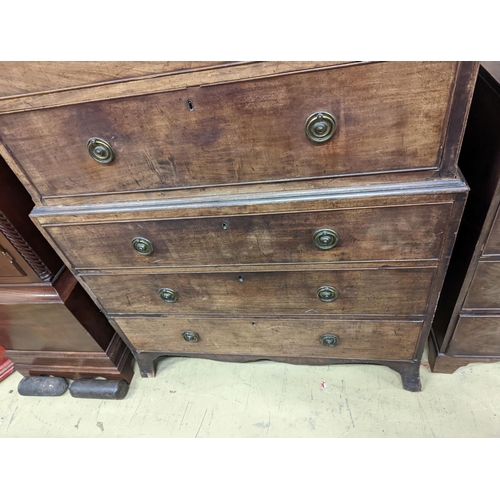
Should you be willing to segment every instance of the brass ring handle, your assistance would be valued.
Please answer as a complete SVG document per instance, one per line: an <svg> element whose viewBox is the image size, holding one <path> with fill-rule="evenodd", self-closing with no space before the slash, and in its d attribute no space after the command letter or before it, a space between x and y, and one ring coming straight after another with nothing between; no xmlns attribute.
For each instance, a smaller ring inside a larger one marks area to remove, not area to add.
<svg viewBox="0 0 500 500"><path fill-rule="evenodd" d="M88 152L92 159L102 164L108 164L112 162L115 158L115 154L110 144L105 140L97 137L93 137L88 140L87 145Z"/></svg>
<svg viewBox="0 0 500 500"><path fill-rule="evenodd" d="M190 343L195 343L199 341L200 340L200 336L196 333L192 331L185 331L181 333L184 340Z"/></svg>
<svg viewBox="0 0 500 500"><path fill-rule="evenodd" d="M324 334L319 337L319 340L322 345L329 348L334 347L338 345L340 341L339 337L333 334Z"/></svg>
<svg viewBox="0 0 500 500"><path fill-rule="evenodd" d="M337 232L333 230L329 229L320 229L315 232L313 236L313 241L316 247L323 250L328 250L334 248L337 244L339 240L339 236Z"/></svg>
<svg viewBox="0 0 500 500"><path fill-rule="evenodd" d="M338 290L332 286L322 286L317 289L317 295L320 300L324 302L332 302L336 300L339 294Z"/></svg>
<svg viewBox="0 0 500 500"><path fill-rule="evenodd" d="M138 253L142 255L147 256L153 253L154 249L153 245L151 241L145 238L141 237L134 237L131 242L134 250Z"/></svg>
<svg viewBox="0 0 500 500"><path fill-rule="evenodd" d="M337 120L331 113L324 111L319 111L310 115L307 119L305 125L305 131L306 135L312 142L321 143L328 141L332 138L337 128Z"/></svg>
<svg viewBox="0 0 500 500"><path fill-rule="evenodd" d="M168 288L162 288L158 290L160 297L160 298L166 302L170 303L174 303L177 302L179 297L177 292L175 290Z"/></svg>

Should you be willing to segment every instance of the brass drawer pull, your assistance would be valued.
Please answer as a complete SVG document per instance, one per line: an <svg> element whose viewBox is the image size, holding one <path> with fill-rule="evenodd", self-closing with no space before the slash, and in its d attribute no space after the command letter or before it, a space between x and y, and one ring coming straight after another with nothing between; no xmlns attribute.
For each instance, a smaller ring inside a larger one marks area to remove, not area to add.
<svg viewBox="0 0 500 500"><path fill-rule="evenodd" d="M184 340L190 343L195 343L199 341L200 340L200 336L196 333L192 331L185 331L182 334L182 338L183 336Z"/></svg>
<svg viewBox="0 0 500 500"><path fill-rule="evenodd" d="M331 113L324 111L320 111L312 114L307 118L305 125L305 131L307 136L312 142L321 143L325 142L332 138L337 128L337 122L335 117Z"/></svg>
<svg viewBox="0 0 500 500"><path fill-rule="evenodd" d="M321 336L320 336L319 340L322 345L326 347L334 347L338 345L340 340L339 337L333 334L325 334Z"/></svg>
<svg viewBox="0 0 500 500"><path fill-rule="evenodd" d="M131 242L133 247L136 252L142 255L147 256L153 253L154 249L153 245L151 241L145 238L141 237L134 237Z"/></svg>
<svg viewBox="0 0 500 500"><path fill-rule="evenodd" d="M164 302L174 303L178 301L178 293L172 289L168 288L162 288L158 290L158 292L162 300L166 301Z"/></svg>
<svg viewBox="0 0 500 500"><path fill-rule="evenodd" d="M106 140L99 138L95 137L88 140L87 147L90 157L99 163L104 164L108 164L112 162L115 158L115 154L110 144Z"/></svg>
<svg viewBox="0 0 500 500"><path fill-rule="evenodd" d="M339 293L337 289L331 286L322 286L317 289L317 295L320 300L324 302L332 302L336 300L338 296Z"/></svg>
<svg viewBox="0 0 500 500"><path fill-rule="evenodd" d="M336 231L329 229L320 229L315 232L313 236L313 241L316 247L323 250L328 250L335 247L337 244L339 239L339 235Z"/></svg>

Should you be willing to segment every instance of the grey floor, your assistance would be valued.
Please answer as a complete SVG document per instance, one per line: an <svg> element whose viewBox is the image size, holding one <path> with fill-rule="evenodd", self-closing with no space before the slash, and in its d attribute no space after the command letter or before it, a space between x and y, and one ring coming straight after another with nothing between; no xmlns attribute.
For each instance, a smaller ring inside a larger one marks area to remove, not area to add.
<svg viewBox="0 0 500 500"><path fill-rule="evenodd" d="M183 358L166 358L159 361L157 378L143 380L137 372L126 399L119 401L73 399L68 392L59 398L21 397L16 390L21 377L17 372L0 383L0 437L282 437L500 437L500 364L473 364L460 369L452 375L432 374L425 360L421 367L422 393L410 393L402 389L399 375L386 367L359 365L313 367L290 365L266 361L242 364Z"/></svg>

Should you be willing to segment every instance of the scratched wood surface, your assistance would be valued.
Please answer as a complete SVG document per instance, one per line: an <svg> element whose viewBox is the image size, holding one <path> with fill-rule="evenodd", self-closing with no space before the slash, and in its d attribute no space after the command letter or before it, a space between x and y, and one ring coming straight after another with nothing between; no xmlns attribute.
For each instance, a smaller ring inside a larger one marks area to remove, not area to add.
<svg viewBox="0 0 500 500"><path fill-rule="evenodd" d="M426 205L322 212L309 212L240 217L233 216L216 218L124 222L47 227L47 231L76 268L191 266L268 263L328 262L362 260L438 259L448 218L452 208L451 204ZM318 249L313 242L314 232L329 227L339 235L337 246L329 250ZM137 236L149 239L153 244L153 253L147 257L134 251L130 241Z"/></svg>
<svg viewBox="0 0 500 500"><path fill-rule="evenodd" d="M116 323L138 351L158 351L189 354L220 354L228 353L245 355L274 356L301 356L321 358L383 359L412 359L416 343L422 324L418 321L409 322L381 321L341 321L305 319L299 320L295 319L283 320L268 318L239 319L185 318L170 317L149 319L139 318L115 318ZM335 334L340 340L336 347L325 347L319 341L320 336L325 334ZM195 343L187 343L182 336L183 331L193 331L199 335L199 341Z"/></svg>
<svg viewBox="0 0 500 500"><path fill-rule="evenodd" d="M446 355L479 356L494 356L498 357L500 352L500 315L495 316L491 315L486 316L461 314L452 339L448 347Z"/></svg>
<svg viewBox="0 0 500 500"><path fill-rule="evenodd" d="M202 314L233 313L239 315L257 314L292 315L296 314L312 316L319 314L334 315L342 314L422 315L426 310L427 296L436 270L431 268L411 269L348 270L337 271L331 270L313 271L217 273L169 273L159 272L139 277L135 275L89 275L81 276L109 314ZM317 295L318 287L333 286L338 292L338 298L333 302L322 302ZM168 303L161 299L158 292L162 288L170 288L178 293L178 302Z"/></svg>
<svg viewBox="0 0 500 500"><path fill-rule="evenodd" d="M266 181L329 177L350 174L438 167L450 102L450 96L457 69L455 62L437 63L380 63L289 75L263 80L190 88L184 90L42 110L0 116L0 136L42 196L53 196L237 184ZM328 111L337 117L338 130L330 141L320 144L312 142L305 136L304 125L308 116L318 111ZM108 140L117 155L111 165L102 165L91 159L87 151L87 141L94 136ZM188 100L195 108L191 111L187 105Z"/></svg>
<svg viewBox="0 0 500 500"><path fill-rule="evenodd" d="M0 65L0 98L60 90L69 88L95 85L162 74L172 74L219 65L223 66L230 63L202 62L155 62L99 61L91 62L69 61L23 61L2 61Z"/></svg>

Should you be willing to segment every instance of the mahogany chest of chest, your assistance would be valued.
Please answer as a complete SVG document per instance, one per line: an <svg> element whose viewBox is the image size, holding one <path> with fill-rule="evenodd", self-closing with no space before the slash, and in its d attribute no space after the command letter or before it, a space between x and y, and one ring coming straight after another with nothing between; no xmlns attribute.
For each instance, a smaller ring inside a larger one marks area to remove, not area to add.
<svg viewBox="0 0 500 500"><path fill-rule="evenodd" d="M420 390L419 363L426 342L468 191L456 164L478 67L476 63L437 62L259 63L28 63L20 66L3 64L0 85L0 135L4 154L37 203L31 217L134 352L143 376L155 376L154 361L161 356L195 356L234 361L266 359L296 363L369 363L386 365L401 373L405 389ZM9 81L25 81L15 93L5 94ZM42 80L37 65L45 64Z"/></svg>

